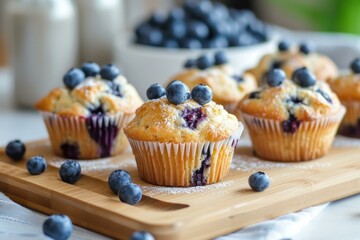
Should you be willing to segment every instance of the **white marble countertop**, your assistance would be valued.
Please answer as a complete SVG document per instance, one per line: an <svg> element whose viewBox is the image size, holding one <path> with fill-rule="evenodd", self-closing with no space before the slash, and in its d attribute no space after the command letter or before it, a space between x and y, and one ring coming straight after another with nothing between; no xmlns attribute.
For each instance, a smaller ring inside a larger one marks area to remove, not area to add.
<svg viewBox="0 0 360 240"><path fill-rule="evenodd" d="M360 230L359 226L360 220L360 194L333 202L327 207L314 219L297 234L293 239L296 240L319 239L358 239L360 235ZM12 84L5 78L8 78L8 74L0 69L0 145L3 146L10 140L18 138L25 141L35 140L45 138L47 137L47 133L42 121L40 114L32 110L20 109L16 109L13 107L12 90Z"/></svg>

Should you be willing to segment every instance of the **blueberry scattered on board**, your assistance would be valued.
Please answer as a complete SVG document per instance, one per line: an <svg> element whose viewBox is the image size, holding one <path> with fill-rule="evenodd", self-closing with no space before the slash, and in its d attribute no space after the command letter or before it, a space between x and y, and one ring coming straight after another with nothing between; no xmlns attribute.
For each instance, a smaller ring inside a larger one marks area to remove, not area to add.
<svg viewBox="0 0 360 240"><path fill-rule="evenodd" d="M26 165L28 172L32 175L39 175L43 173L47 168L47 165L46 160L44 157L40 156L34 156L29 159Z"/></svg>
<svg viewBox="0 0 360 240"><path fill-rule="evenodd" d="M9 142L6 147L5 151L7 156L13 160L16 161L18 161L22 159L26 151L26 148L24 144L19 140L14 140L10 142Z"/></svg>
<svg viewBox="0 0 360 240"><path fill-rule="evenodd" d="M124 187L123 186L131 183L131 177L128 172L124 170L118 169L119 170L115 170L109 175L108 180L108 184L111 190L116 194L118 193L120 187Z"/></svg>
<svg viewBox="0 0 360 240"><path fill-rule="evenodd" d="M77 182L79 180L81 173L81 167L79 163L77 161L73 160L66 160L61 166L59 170L59 173L62 180L63 181L67 183L73 184Z"/></svg>
<svg viewBox="0 0 360 240"><path fill-rule="evenodd" d="M69 239L70 236L73 230L73 226L72 222L68 216L61 214L50 215L44 222L43 225L43 232L45 235L50 237L55 240L64 240Z"/></svg>
<svg viewBox="0 0 360 240"><path fill-rule="evenodd" d="M148 233L150 232L142 231L137 231L135 232L134 232L132 236L128 239L131 240L155 240L155 239L152 234Z"/></svg>
<svg viewBox="0 0 360 240"><path fill-rule="evenodd" d="M122 203L123 202L131 205L135 205L139 203L142 197L142 191L139 185L132 183L131 183L120 187L118 191L118 196Z"/></svg>
<svg viewBox="0 0 360 240"><path fill-rule="evenodd" d="M146 20L139 24L135 30L135 38L134 40L137 44L168 48L187 48L191 49L198 48L219 48L245 46L261 43L268 40L269 36L269 31L265 24L256 18L254 14L248 10L238 10L230 8L221 3L213 3L207 0L202 0L198 1L186 1L182 7L177 7L171 10L167 13L156 11Z"/></svg>
<svg viewBox="0 0 360 240"><path fill-rule="evenodd" d="M249 177L248 182L250 186L252 189L253 190L257 192L261 192L268 188L270 184L270 180L267 174L263 172L260 171L253 174Z"/></svg>

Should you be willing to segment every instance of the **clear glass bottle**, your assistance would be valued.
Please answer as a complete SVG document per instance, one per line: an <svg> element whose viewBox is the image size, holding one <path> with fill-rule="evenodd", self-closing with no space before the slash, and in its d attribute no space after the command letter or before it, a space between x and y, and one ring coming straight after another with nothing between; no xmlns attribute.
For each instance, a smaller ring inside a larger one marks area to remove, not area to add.
<svg viewBox="0 0 360 240"><path fill-rule="evenodd" d="M10 50L10 64L15 80L15 101L19 106L28 107L32 107L36 101L45 95L53 88L62 85L62 78L65 72L77 63L78 47L77 20L75 8L71 0L7 0L5 17L7 42Z"/></svg>

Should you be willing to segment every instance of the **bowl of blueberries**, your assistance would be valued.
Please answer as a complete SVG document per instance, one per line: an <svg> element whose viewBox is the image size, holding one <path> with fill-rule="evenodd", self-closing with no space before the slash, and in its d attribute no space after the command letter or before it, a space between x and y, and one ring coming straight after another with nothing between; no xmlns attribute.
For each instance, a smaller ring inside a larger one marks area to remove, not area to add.
<svg viewBox="0 0 360 240"><path fill-rule="evenodd" d="M230 8L219 2L213 2L209 0L188 0L181 6L176 7L166 12L156 11L143 21L138 24L128 40L120 36L116 45L116 61L123 69L128 78L144 98L147 85L154 82L165 83L173 75L180 71L187 59L196 57L203 53L223 49L228 55L230 62L239 72L255 65L262 55L275 50L277 38L265 23L256 18L253 12L246 10L239 10Z"/></svg>

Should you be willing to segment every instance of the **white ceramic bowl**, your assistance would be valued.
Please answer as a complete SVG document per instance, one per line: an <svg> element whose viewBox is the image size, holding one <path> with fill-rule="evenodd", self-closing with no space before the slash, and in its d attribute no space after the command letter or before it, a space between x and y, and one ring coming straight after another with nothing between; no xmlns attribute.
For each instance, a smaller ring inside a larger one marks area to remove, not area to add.
<svg viewBox="0 0 360 240"><path fill-rule="evenodd" d="M123 40L119 37L115 47L115 63L118 64L131 84L133 84L140 94L143 99L146 99L146 89L153 83L165 84L168 80L182 69L184 63L187 59L197 57L203 53L217 50L211 49L201 49L197 50L179 49L167 49L155 47L137 45ZM274 36L272 39L264 43L259 44L246 47L235 47L224 49L228 54L230 60L230 64L234 66L237 70L236 71L240 73L246 69L256 65L259 59L266 53L272 52L276 49L277 37Z"/></svg>

